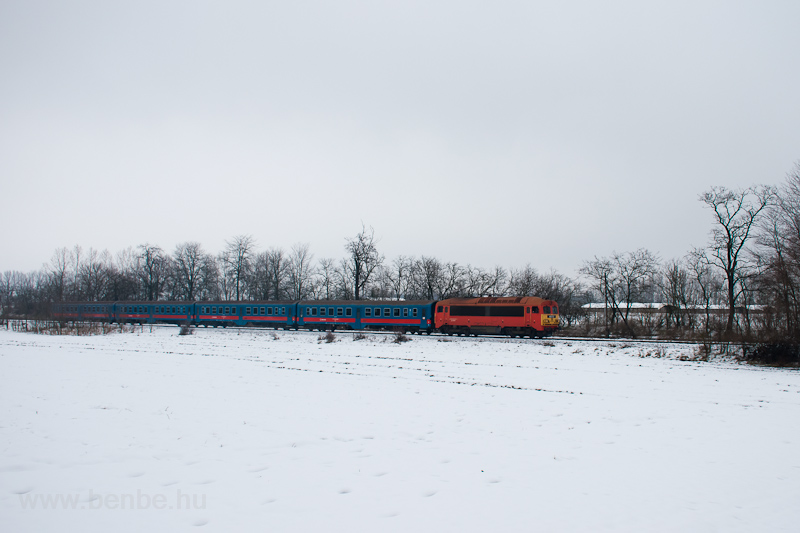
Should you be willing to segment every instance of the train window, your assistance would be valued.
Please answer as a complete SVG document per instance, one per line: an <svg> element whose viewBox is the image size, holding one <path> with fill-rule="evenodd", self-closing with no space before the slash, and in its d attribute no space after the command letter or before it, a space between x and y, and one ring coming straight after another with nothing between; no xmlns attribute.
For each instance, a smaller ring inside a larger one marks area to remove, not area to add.
<svg viewBox="0 0 800 533"><path fill-rule="evenodd" d="M337 316L342 316L343 314L343 308L339 307L338 309L337 307Z"/></svg>
<svg viewBox="0 0 800 533"><path fill-rule="evenodd" d="M437 306L437 312L441 313L442 311L443 313L443 307L444 306L441 305Z"/></svg>
<svg viewBox="0 0 800 533"><path fill-rule="evenodd" d="M265 307L261 307L260 309L260 313L261 315L265 315Z"/></svg>
<svg viewBox="0 0 800 533"><path fill-rule="evenodd" d="M246 315L250 315L251 313L251 309L250 307L246 307L245 309L245 313Z"/></svg>
<svg viewBox="0 0 800 533"><path fill-rule="evenodd" d="M212 314L216 314L217 312L217 307L212 307Z"/></svg>
<svg viewBox="0 0 800 533"><path fill-rule="evenodd" d="M395 317L399 317L400 315L400 309L398 308L394 308L393 311L393 316Z"/></svg>
<svg viewBox="0 0 800 533"><path fill-rule="evenodd" d="M539 309L538 306L533 306L532 309L534 314L538 314L539 313Z"/></svg>
<svg viewBox="0 0 800 533"><path fill-rule="evenodd" d="M530 312L530 307L526 307L526 314L529 314Z"/></svg>
<svg viewBox="0 0 800 533"><path fill-rule="evenodd" d="M346 311L346 316L352 316L352 308L348 307L345 311Z"/></svg>
<svg viewBox="0 0 800 533"><path fill-rule="evenodd" d="M273 309L272 307L268 307L267 309L266 307L267 313L265 314L269 315L272 315L273 313Z"/></svg>
<svg viewBox="0 0 800 533"><path fill-rule="evenodd" d="M171 309L171 313L174 314L176 313L176 308L174 305Z"/></svg>
<svg viewBox="0 0 800 533"><path fill-rule="evenodd" d="M282 307L281 310L281 314L285 314L286 312L285 307Z"/></svg>
<svg viewBox="0 0 800 533"><path fill-rule="evenodd" d="M321 307L319 312L320 314L320 316L326 316L326 308L322 307Z"/></svg>
<svg viewBox="0 0 800 533"><path fill-rule="evenodd" d="M412 314L414 318L418 317L418 310L419 309L415 308L413 309L412 310Z"/></svg>
<svg viewBox="0 0 800 533"><path fill-rule="evenodd" d="M374 316L376 317L380 317L381 315L381 309L379 308L375 308L374 311Z"/></svg>
<svg viewBox="0 0 800 533"><path fill-rule="evenodd" d="M408 308L404 308L403 311L403 315L404 317L408 317L408 310L409 312Z"/></svg>
<svg viewBox="0 0 800 533"><path fill-rule="evenodd" d="M550 314L550 306L543 306L543 313L546 314Z"/></svg>
<svg viewBox="0 0 800 533"><path fill-rule="evenodd" d="M372 312L371 308L365 308L365 317L370 317L372 316Z"/></svg>
<svg viewBox="0 0 800 533"><path fill-rule="evenodd" d="M313 316L317 316L317 308L312 308L311 311L311 315Z"/></svg>
<svg viewBox="0 0 800 533"><path fill-rule="evenodd" d="M558 309L557 306L553 306L552 308L552 312L553 314L557 314L558 313Z"/></svg>

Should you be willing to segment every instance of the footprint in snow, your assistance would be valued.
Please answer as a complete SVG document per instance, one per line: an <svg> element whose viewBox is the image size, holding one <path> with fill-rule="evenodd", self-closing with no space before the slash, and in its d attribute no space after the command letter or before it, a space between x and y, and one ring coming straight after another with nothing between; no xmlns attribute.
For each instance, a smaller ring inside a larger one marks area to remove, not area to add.
<svg viewBox="0 0 800 533"><path fill-rule="evenodd" d="M425 497L431 497L437 494L437 491L433 490L423 493L424 498Z"/></svg>
<svg viewBox="0 0 800 533"><path fill-rule="evenodd" d="M209 523L209 521L205 519L200 519L198 520L194 521L192 525L198 527L203 526Z"/></svg>

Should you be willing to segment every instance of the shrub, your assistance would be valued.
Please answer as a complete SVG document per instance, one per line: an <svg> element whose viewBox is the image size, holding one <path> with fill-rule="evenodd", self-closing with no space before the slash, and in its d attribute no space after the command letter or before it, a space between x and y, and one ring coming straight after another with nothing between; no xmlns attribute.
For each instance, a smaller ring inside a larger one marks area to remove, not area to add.
<svg viewBox="0 0 800 533"><path fill-rule="evenodd" d="M754 350L744 355L743 359L749 363L783 367L784 366L800 366L800 345L795 343L777 342L776 343L762 344L757 345Z"/></svg>
<svg viewBox="0 0 800 533"><path fill-rule="evenodd" d="M332 343L336 341L336 337L332 331L328 331L324 334L320 334L318 337L318 342L321 343L321 342Z"/></svg>
<svg viewBox="0 0 800 533"><path fill-rule="evenodd" d="M405 334L403 331L397 331L394 337L393 342L399 344L404 342L408 342L410 340Z"/></svg>

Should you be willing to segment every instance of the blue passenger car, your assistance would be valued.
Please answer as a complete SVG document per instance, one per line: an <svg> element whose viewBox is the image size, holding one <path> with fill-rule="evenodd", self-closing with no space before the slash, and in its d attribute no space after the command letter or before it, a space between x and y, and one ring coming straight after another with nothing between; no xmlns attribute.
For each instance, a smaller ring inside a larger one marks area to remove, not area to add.
<svg viewBox="0 0 800 533"><path fill-rule="evenodd" d="M53 311L53 317L59 320L70 321L107 322L113 321L113 308L114 304L111 302L63 302L54 304Z"/></svg>
<svg viewBox="0 0 800 533"><path fill-rule="evenodd" d="M116 302L114 305L114 320L121 323L152 323L152 319L151 306L150 302L130 301L126 302Z"/></svg>
<svg viewBox="0 0 800 533"><path fill-rule="evenodd" d="M191 323L193 319L194 309L194 305L192 302L168 301L157 301L151 303L147 306L150 310L150 317L148 321L150 323L181 324Z"/></svg>
<svg viewBox="0 0 800 533"><path fill-rule="evenodd" d="M407 332L431 332L433 327L433 311L435 301L363 301L341 300L339 301L304 301L298 303L298 326L308 329L327 330L342 329L365 330L401 330Z"/></svg>
<svg viewBox="0 0 800 533"><path fill-rule="evenodd" d="M282 300L280 301L250 301L241 303L241 324L245 325L288 329L297 327L296 321L297 307L297 302Z"/></svg>
<svg viewBox="0 0 800 533"><path fill-rule="evenodd" d="M220 326L235 325L239 326L254 325L288 329L296 325L294 320L296 307L296 303L289 301L241 301L237 302L225 301L199 302L195 303L196 313L195 324L206 326Z"/></svg>

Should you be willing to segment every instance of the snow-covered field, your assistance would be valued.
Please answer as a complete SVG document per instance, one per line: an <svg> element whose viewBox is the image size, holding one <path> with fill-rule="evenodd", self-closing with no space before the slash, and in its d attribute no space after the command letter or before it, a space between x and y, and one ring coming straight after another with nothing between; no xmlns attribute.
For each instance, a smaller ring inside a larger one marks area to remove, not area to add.
<svg viewBox="0 0 800 533"><path fill-rule="evenodd" d="M199 329L194 336L177 336L178 328L145 328L141 332L89 337L51 337L0 331L0 531L10 531L320 531L797 531L800 523L800 375L797 371L678 360L694 353L690 346L491 339L420 337L395 345L390 334L354 341L351 333L339 333L335 343L319 343L318 333Z"/></svg>

